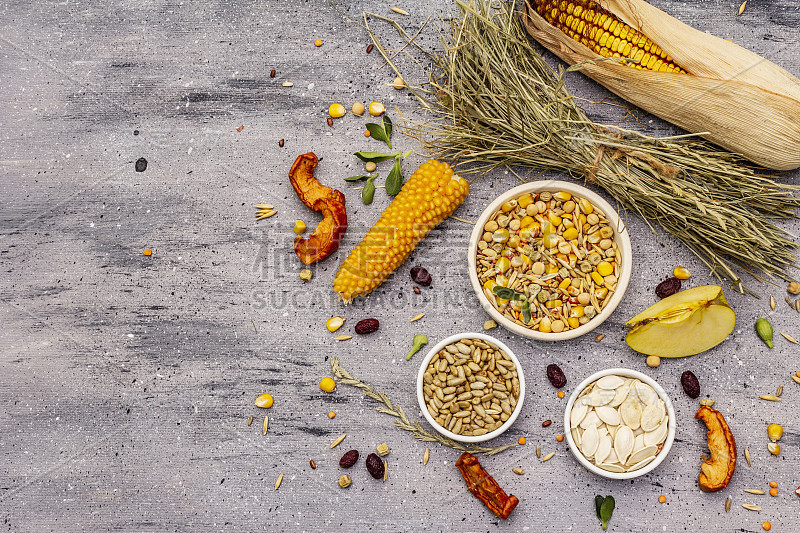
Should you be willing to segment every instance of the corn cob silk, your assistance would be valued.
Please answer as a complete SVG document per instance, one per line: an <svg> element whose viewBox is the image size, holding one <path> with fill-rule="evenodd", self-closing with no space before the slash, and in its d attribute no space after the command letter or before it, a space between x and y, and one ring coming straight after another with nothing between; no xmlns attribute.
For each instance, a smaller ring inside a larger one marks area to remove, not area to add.
<svg viewBox="0 0 800 533"><path fill-rule="evenodd" d="M603 57L615 57L626 58L637 61L627 63L634 68L663 72L685 73L666 52L644 35L625 23L612 13L593 0L529 0L537 13L549 23L576 41L581 43Z"/></svg>
<svg viewBox="0 0 800 533"><path fill-rule="evenodd" d="M380 218L342 264L334 280L334 291L339 293L344 302L348 303L358 296L367 295L376 288L407 259L418 243L427 236L434 227L451 214L463 202L469 191L468 181L455 175L447 163L430 160L423 164L415 171L389 206L385 209Z"/></svg>

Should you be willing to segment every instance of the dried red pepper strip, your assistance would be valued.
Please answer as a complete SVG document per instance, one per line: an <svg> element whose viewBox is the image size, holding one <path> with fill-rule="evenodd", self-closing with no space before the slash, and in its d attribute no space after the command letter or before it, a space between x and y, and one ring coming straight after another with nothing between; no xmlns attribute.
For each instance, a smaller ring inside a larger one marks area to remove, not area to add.
<svg viewBox="0 0 800 533"><path fill-rule="evenodd" d="M460 471L467 484L469 490L495 514L505 520L519 503L519 499L513 495L508 496L505 492L480 464L477 458L468 452L464 452L456 462L456 466Z"/></svg>

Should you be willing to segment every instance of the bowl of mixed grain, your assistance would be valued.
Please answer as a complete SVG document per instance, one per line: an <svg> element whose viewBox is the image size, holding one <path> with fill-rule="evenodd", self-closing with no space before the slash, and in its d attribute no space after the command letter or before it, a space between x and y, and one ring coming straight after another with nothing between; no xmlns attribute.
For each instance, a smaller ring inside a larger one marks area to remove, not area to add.
<svg viewBox="0 0 800 533"><path fill-rule="evenodd" d="M614 209L597 194L575 183L547 180L532 182L515 187L494 200L480 216L471 235L468 253L468 267L472 285L483 307L496 322L513 332L539 340L565 340L588 333L608 318L620 302L630 280L632 265L630 239L627 230Z"/></svg>
<svg viewBox="0 0 800 533"><path fill-rule="evenodd" d="M570 450L579 462L589 470L601 476L614 479L631 479L645 474L656 468L667 456L674 440L676 429L676 415L668 395L658 383L643 373L623 368L612 368L592 374L576 387L567 404L564 417L565 431Z"/></svg>
<svg viewBox="0 0 800 533"><path fill-rule="evenodd" d="M473 443L485 441L501 435L513 424L520 412L525 394L525 382L519 361L507 346L495 338L479 333L461 333L446 338L433 347L422 361L417 380L417 395L419 404L425 418L440 433L456 441Z"/></svg>

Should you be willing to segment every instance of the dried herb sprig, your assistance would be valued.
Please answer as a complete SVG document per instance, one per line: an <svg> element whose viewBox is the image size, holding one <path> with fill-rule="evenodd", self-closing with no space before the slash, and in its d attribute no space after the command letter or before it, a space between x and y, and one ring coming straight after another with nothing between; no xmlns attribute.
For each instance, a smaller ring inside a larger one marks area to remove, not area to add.
<svg viewBox="0 0 800 533"><path fill-rule="evenodd" d="M591 121L565 87L565 74L582 68L581 63L555 73L526 35L515 0L474 0L468 3L457 0L460 12L441 33L444 52L433 53L416 46L430 57L431 67L423 84L410 88L425 109L439 118L435 121L411 122L406 133L419 139L438 157L457 160L462 174L513 165L558 171L600 186L626 208L642 217L652 227L654 222L681 241L704 262L718 279L727 278L740 293L746 290L735 268L758 269L771 277L790 278L789 270L795 267L797 245L790 234L771 223L770 218L792 218L800 200L794 196L799 187L781 184L744 166L737 156L687 136L657 138ZM385 17L364 13L364 25L384 58L407 83L414 77L399 70L369 26L368 16L386 21ZM409 35L393 21L389 21L408 43Z"/></svg>
<svg viewBox="0 0 800 533"><path fill-rule="evenodd" d="M365 395L385 405L376 409L379 412L398 418L394 424L399 428L410 432L419 440L425 442L437 442L443 445L462 451L489 456L500 453L510 448L519 446L515 443L496 447L488 447L470 444L462 444L440 434L425 430L418 421L411 422L401 407L395 404L383 393L374 390L371 386L356 379L339 365L339 358L333 357L331 361L331 371L338 379L340 384L352 386L361 389Z"/></svg>

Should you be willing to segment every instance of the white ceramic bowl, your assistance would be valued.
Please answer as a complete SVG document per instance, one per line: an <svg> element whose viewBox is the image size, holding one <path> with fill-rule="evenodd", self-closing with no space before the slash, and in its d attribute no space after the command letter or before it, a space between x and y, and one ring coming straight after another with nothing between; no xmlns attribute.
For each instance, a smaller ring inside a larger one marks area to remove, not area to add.
<svg viewBox="0 0 800 533"><path fill-rule="evenodd" d="M670 399L662 387L654 380L641 372L624 368L613 368L593 373L576 386L567 403L564 416L564 432L571 452L582 465L592 472L600 476L612 479L632 479L648 473L655 469L667 456L673 443L676 431L676 415ZM635 378L651 386L665 403L669 422L668 433L662 449L655 457L653 461L638 470L621 473L611 472L598 467L589 461L576 446L570 430L570 413L579 394L590 384L607 375L616 375Z"/></svg>
<svg viewBox="0 0 800 533"><path fill-rule="evenodd" d="M509 330L524 336L539 340L557 341L578 337L595 329L611 315L622 299L630 280L632 267L632 249L628 232L616 211L605 200L595 193L575 183L553 180L543 180L523 184L508 191L490 203L478 219L471 234L468 251L468 266L470 279L474 290L483 308L496 322ZM528 193L565 191L580 198L585 198L604 213L614 231L614 240L622 257L616 290L603 310L587 323L577 328L557 333L544 333L524 327L510 320L497 310L486 297L477 275L477 246L484 232L483 228L491 216L507 201Z"/></svg>
<svg viewBox="0 0 800 533"><path fill-rule="evenodd" d="M421 364L417 379L417 397L420 408L427 421L438 432L456 441L470 443L483 442L494 438L505 432L514 422L520 413L525 397L525 380L520 362L513 352L501 341L485 334L468 332L453 335L444 339L430 349ZM445 347L463 339L479 339L490 342L505 352L515 364L520 386L520 393L516 406L508 420L498 428L484 435L476 436L465 436L456 434L439 425L429 412L424 398L423 387L423 376L433 356Z"/></svg>

